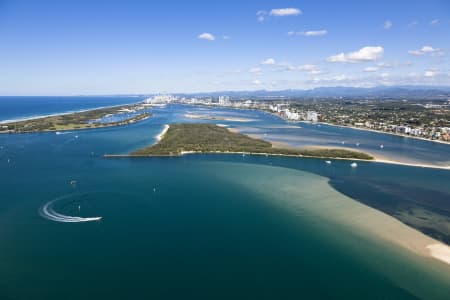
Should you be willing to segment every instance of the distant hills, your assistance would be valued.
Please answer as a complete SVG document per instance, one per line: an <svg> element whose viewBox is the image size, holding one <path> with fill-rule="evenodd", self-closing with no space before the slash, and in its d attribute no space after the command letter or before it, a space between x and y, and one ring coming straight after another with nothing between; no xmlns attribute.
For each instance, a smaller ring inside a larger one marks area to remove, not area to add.
<svg viewBox="0 0 450 300"><path fill-rule="evenodd" d="M246 98L250 97L257 98L294 98L298 97L303 98L323 98L346 97L352 98L356 97L361 98L398 98L448 99L450 98L450 86L379 86L370 88L350 87L320 87L307 90L293 89L273 91L264 90L248 91L226 91L206 93L176 94L180 96L189 96L204 97L208 96L215 97L226 95L235 98Z"/></svg>

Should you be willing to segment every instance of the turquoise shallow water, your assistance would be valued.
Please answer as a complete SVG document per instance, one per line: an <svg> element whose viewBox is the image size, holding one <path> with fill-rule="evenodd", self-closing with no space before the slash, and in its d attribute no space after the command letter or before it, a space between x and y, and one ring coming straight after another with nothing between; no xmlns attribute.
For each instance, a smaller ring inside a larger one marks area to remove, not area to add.
<svg viewBox="0 0 450 300"><path fill-rule="evenodd" d="M322 160L218 155L197 155L180 158L135 160L131 159L108 160L101 157L105 153L124 153L152 142L164 124L183 120L186 108L175 108L169 113L156 110L154 118L127 127L103 129L58 135L50 133L0 136L0 299L121 299L125 298L184 299L300 299L445 299L450 286L447 280L450 270L434 264L356 229L352 231L333 219L333 210L326 209L314 201L314 195L326 192L336 202L344 196L337 191L374 206L379 205L368 186L382 192L386 199L399 202L416 199L410 195L404 199L403 194L412 186L434 199L439 196L442 202L450 200L450 171L362 163L353 171L347 162L333 162L332 168L327 168ZM54 207L59 214L85 217L102 216L102 221L82 223L64 223L47 220L39 214L39 209L53 199L61 199ZM299 188L293 191L286 190L286 186Z"/></svg>

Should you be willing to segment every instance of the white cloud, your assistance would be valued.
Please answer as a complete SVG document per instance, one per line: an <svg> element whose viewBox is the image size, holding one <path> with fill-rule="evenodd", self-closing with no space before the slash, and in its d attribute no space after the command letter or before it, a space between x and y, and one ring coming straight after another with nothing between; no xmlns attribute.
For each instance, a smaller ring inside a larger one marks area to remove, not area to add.
<svg viewBox="0 0 450 300"><path fill-rule="evenodd" d="M432 77L434 77L439 73L435 70L427 70L426 72L425 70L424 76L429 78Z"/></svg>
<svg viewBox="0 0 450 300"><path fill-rule="evenodd" d="M302 71L306 72L310 74L321 74L322 72L319 67L319 66L312 64L306 64L298 66L294 66L288 63L279 63L278 65L287 71Z"/></svg>
<svg viewBox="0 0 450 300"><path fill-rule="evenodd" d="M200 34L197 38L200 39L204 40L213 41L215 40L215 36L213 34L205 32L205 33Z"/></svg>
<svg viewBox="0 0 450 300"><path fill-rule="evenodd" d="M410 54L416 56L421 56L427 54L434 55L443 53L440 49L436 48L434 48L431 46L423 46L422 48L415 50L411 50L407 52Z"/></svg>
<svg viewBox="0 0 450 300"><path fill-rule="evenodd" d="M305 71L311 74L317 74L321 73L321 72L318 66L313 64L304 64L306 65L298 66L297 69L301 71Z"/></svg>
<svg viewBox="0 0 450 300"><path fill-rule="evenodd" d="M262 65L275 65L276 63L276 62L273 58L269 58L261 62Z"/></svg>
<svg viewBox="0 0 450 300"><path fill-rule="evenodd" d="M258 21L261 22L265 21L265 20L267 16L267 11L263 11L261 10L256 13Z"/></svg>
<svg viewBox="0 0 450 300"><path fill-rule="evenodd" d="M322 36L327 34L328 32L327 30L323 29L321 30L316 30L306 31L298 32L292 31L288 32L288 35L293 35L310 36Z"/></svg>
<svg viewBox="0 0 450 300"><path fill-rule="evenodd" d="M431 21L428 23L431 25L437 25L440 21L440 19L435 19Z"/></svg>
<svg viewBox="0 0 450 300"><path fill-rule="evenodd" d="M339 53L341 54L333 55L327 58L327 61L332 62L347 62L347 59L345 54L343 53Z"/></svg>
<svg viewBox="0 0 450 300"><path fill-rule="evenodd" d="M393 25L392 21L388 20L387 19L384 23L383 28L387 30L391 29Z"/></svg>
<svg viewBox="0 0 450 300"><path fill-rule="evenodd" d="M384 48L380 46L367 46L362 48L357 51L348 53L346 54L342 53L328 57L326 61L333 62L349 62L354 63L368 61L374 61L379 59L383 56Z"/></svg>
<svg viewBox="0 0 450 300"><path fill-rule="evenodd" d="M366 72L375 72L379 70L379 67L370 66L368 67L367 67L363 70Z"/></svg>
<svg viewBox="0 0 450 300"><path fill-rule="evenodd" d="M271 16L281 17L286 16L294 16L301 15L302 13L302 11L300 9L296 8L281 8L277 9L272 9L269 14Z"/></svg>
<svg viewBox="0 0 450 300"><path fill-rule="evenodd" d="M343 81L349 79L345 74L341 74L339 75L337 75L331 78L334 80L337 81Z"/></svg>
<svg viewBox="0 0 450 300"><path fill-rule="evenodd" d="M263 83L259 80L254 80L253 79L252 84L256 85L260 85Z"/></svg>

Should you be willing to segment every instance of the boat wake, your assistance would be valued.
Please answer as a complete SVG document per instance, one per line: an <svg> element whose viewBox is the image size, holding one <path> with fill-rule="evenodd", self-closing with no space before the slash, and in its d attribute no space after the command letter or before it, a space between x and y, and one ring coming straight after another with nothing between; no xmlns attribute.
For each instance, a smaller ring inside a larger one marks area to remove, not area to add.
<svg viewBox="0 0 450 300"><path fill-rule="evenodd" d="M74 223L87 222L98 221L102 219L102 217L84 217L70 216L59 213L55 211L54 207L56 203L69 197L65 196L64 197L60 197L53 200L47 203L39 209L39 214L44 218L53 221L67 223Z"/></svg>

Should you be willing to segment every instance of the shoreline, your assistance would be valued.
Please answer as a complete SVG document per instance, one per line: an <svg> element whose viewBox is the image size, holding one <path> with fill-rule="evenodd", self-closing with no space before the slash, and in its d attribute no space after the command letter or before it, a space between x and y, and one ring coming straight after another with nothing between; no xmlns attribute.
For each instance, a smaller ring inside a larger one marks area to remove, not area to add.
<svg viewBox="0 0 450 300"><path fill-rule="evenodd" d="M24 131L16 132L4 131L0 131L0 134L27 134L48 133L57 132L78 131L89 130L107 128L117 127L129 125L138 122L143 121L151 117L151 114L146 113L146 114L136 116L136 117L122 121L114 123L104 123L106 124L99 123L97 123L101 125L91 127L79 128L56 129L45 129L37 131Z"/></svg>
<svg viewBox="0 0 450 300"><path fill-rule="evenodd" d="M414 167L428 168L433 169L450 170L450 167L421 164L404 163L382 159L377 159L376 157L372 160L359 159L355 158L344 158L328 157L308 156L304 155L282 154L269 153L247 152L218 151L210 151L206 152L196 151L184 151L179 154L155 155L148 155L126 154L104 154L102 158L150 158L167 157L171 157L175 158L180 157L191 154L209 155L212 154L225 155L229 154L246 156L244 155L257 156L264 156L268 157L270 156L287 157L298 158L330 160L331 161L335 160L342 161L350 161L374 163L389 164L405 166Z"/></svg>
<svg viewBox="0 0 450 300"><path fill-rule="evenodd" d="M414 167L427 168L435 169L450 170L450 166L446 166L442 165L421 163L414 163L402 162L391 159L369 152L364 152L370 155L375 159L371 160L363 160L361 161L376 162L381 163L398 165ZM274 146L281 147L279 148L297 149L297 147L291 145L283 142L269 141ZM330 149L330 147L325 146L313 145L308 146L304 146L303 148L308 149ZM335 146L331 149L341 149L345 150L356 151L352 148ZM234 128L229 128L229 130L236 133L241 133L238 127L232 127ZM352 159L348 158L329 158L329 159L352 160ZM265 139L260 135L248 135L250 136ZM354 160L361 160L359 159L353 159ZM322 158L320 157L314 157L317 158Z"/></svg>
<svg viewBox="0 0 450 300"><path fill-rule="evenodd" d="M168 124L165 124L163 129L156 137L156 138L158 142L161 141L164 136L170 127Z"/></svg>
<svg viewBox="0 0 450 300"><path fill-rule="evenodd" d="M438 140L434 140L426 138L401 134L397 133L389 132L362 127L351 126L341 125L324 122L315 122L303 120L295 121L287 120L285 119L273 112L270 112L263 110L258 109L261 111L266 112L278 118L283 120L288 123L296 123L313 124L326 125L341 128L346 128L363 131L371 132L380 134L384 134L394 136L406 138L409 138L418 140L432 142L442 144L450 145L450 140L449 142Z"/></svg>
<svg viewBox="0 0 450 300"><path fill-rule="evenodd" d="M397 133L389 132L367 128L352 126L339 125L330 123L322 122L318 122L298 121L301 123L326 125L341 128L347 128L357 130L364 131L381 134L385 134L387 135L413 139L418 140L436 143L448 145L450 146L450 142L444 142L446 141L428 139L426 138L413 136L402 134Z"/></svg>
<svg viewBox="0 0 450 300"><path fill-rule="evenodd" d="M27 117L20 117L16 119L4 120L0 120L0 125L9 123L13 123L27 121L31 121L40 119L44 118L61 116L73 114L86 112L101 109L111 108L124 106L129 105L135 105L141 103L139 102L134 102L132 103L128 103L108 106L104 106L92 108L77 110L61 112L62 113L55 113L44 115L33 116Z"/></svg>
<svg viewBox="0 0 450 300"><path fill-rule="evenodd" d="M238 122L254 122L255 120L256 119L244 118L231 117L223 116L212 116L208 115L192 114L185 114L184 117L191 119L198 120L196 119L205 120L219 121Z"/></svg>

